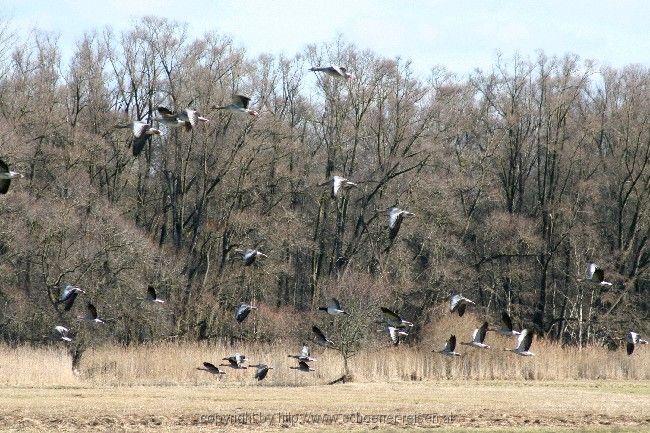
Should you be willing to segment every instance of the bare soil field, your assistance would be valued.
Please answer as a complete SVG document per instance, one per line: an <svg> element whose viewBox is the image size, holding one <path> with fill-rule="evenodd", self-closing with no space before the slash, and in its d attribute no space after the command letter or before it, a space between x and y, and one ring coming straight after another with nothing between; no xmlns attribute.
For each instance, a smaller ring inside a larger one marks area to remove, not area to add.
<svg viewBox="0 0 650 433"><path fill-rule="evenodd" d="M518 431L541 432L574 431L594 432L617 431L650 431L650 381L450 381L375 383L360 383L293 387L260 385L237 385L221 383L215 378L215 384L199 386L38 387L0 387L0 431L28 431L161 432L174 431L199 432L291 430L296 431L331 431L354 430L393 431L407 429L446 431L514 432Z"/></svg>

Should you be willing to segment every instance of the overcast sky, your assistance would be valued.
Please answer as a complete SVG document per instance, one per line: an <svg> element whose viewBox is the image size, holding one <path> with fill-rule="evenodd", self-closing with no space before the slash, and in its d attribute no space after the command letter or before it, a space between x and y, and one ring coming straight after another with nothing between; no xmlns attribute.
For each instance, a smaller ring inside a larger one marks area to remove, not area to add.
<svg viewBox="0 0 650 433"><path fill-rule="evenodd" d="M494 64L497 50L509 58L516 52L525 57L533 58L540 49L550 56L571 53L617 67L633 63L650 66L650 3L646 0L553 0L549 1L511 0L452 1L440 0L330 0L322 1L300 0L200 0L83 0L4 0L0 16L15 29L24 32L36 28L60 33L61 49L70 54L75 42L84 32L110 25L117 31L128 29L142 15L156 15L188 24L191 36L200 36L208 30L215 30L230 37L252 55L266 53L294 55L310 43L332 42L340 34L361 49L370 49L384 56L411 59L415 70L423 74L435 66L443 66L452 72L467 74L476 68L487 69Z"/></svg>

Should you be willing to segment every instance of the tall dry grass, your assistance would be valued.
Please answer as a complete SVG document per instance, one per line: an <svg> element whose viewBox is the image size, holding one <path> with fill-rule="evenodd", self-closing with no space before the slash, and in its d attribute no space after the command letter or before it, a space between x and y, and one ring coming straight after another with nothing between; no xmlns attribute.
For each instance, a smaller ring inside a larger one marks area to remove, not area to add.
<svg viewBox="0 0 650 433"><path fill-rule="evenodd" d="M19 346L14 348L0 345L0 386L43 387L77 386L81 383L80 378L75 375L72 370L72 361L65 346L51 346L34 348L30 346Z"/></svg>

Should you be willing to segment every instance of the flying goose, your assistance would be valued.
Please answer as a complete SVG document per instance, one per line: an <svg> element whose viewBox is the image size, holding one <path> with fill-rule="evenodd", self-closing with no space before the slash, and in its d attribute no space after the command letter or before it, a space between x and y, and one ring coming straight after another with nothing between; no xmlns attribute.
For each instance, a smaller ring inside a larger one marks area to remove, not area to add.
<svg viewBox="0 0 650 433"><path fill-rule="evenodd" d="M77 296L81 293L85 293L85 291L77 287L68 284L63 290L60 295L59 299L56 303L64 303L64 311L69 311L72 307Z"/></svg>
<svg viewBox="0 0 650 433"><path fill-rule="evenodd" d="M60 326L55 326L54 329L59 340L70 342L73 340L68 336L69 331L68 328L58 325Z"/></svg>
<svg viewBox="0 0 650 433"><path fill-rule="evenodd" d="M391 207L388 211L389 218L388 219L389 239L394 239L397 235L402 223L404 216L414 216L416 215L405 210L400 209L396 207Z"/></svg>
<svg viewBox="0 0 650 433"><path fill-rule="evenodd" d="M114 127L124 129L131 128L133 136L132 141L133 156L138 157L147 142L151 140L152 135L160 135L160 130L152 127L151 125L141 121L134 121L127 124L121 125L117 125Z"/></svg>
<svg viewBox="0 0 650 433"><path fill-rule="evenodd" d="M510 351L522 356L534 356L534 353L530 352L529 350L532 343L533 337L533 332L529 329L523 329L517 340L517 347L512 349L503 349L506 351Z"/></svg>
<svg viewBox="0 0 650 433"><path fill-rule="evenodd" d="M403 336L408 336L408 333L400 329L390 325L386 327L386 331L387 331L392 341L394 346L398 346L401 340L402 335ZM382 330L378 331L382 333Z"/></svg>
<svg viewBox="0 0 650 433"><path fill-rule="evenodd" d="M300 355L288 355L288 357L294 358L303 361L309 362L313 361L317 361L315 360L317 359L310 357L310 348L305 344L303 344L302 347Z"/></svg>
<svg viewBox="0 0 650 433"><path fill-rule="evenodd" d="M330 185L331 198L336 198L341 189L346 190L358 186L358 184L350 181L344 177L335 175L328 181L319 185L320 186Z"/></svg>
<svg viewBox="0 0 650 433"><path fill-rule="evenodd" d="M626 338L626 342L627 342L626 346L627 354L630 355L633 353L636 344L648 344L648 341L641 339L638 333L630 331L627 335Z"/></svg>
<svg viewBox="0 0 650 433"><path fill-rule="evenodd" d="M257 257L262 257L266 258L269 257L257 249L248 248L242 251L238 249L234 251L242 253L242 260L245 266L250 266L256 261Z"/></svg>
<svg viewBox="0 0 650 433"><path fill-rule="evenodd" d="M337 78L350 79L354 76L350 73L349 73L345 67L337 66L328 66L326 67L311 67L309 70L313 72L322 72L332 77Z"/></svg>
<svg viewBox="0 0 650 433"><path fill-rule="evenodd" d="M488 323L486 320L481 327L474 330L472 336L472 341L467 343L462 341L461 344L475 347L480 348L484 348L486 349L491 347L484 343L484 342L488 328Z"/></svg>
<svg viewBox="0 0 650 433"><path fill-rule="evenodd" d="M249 108L250 98L246 96L240 95L233 95L231 104L224 106L213 106L212 109L221 109L232 112L237 113L243 113L248 114L252 116L258 116L258 112Z"/></svg>
<svg viewBox="0 0 650 433"><path fill-rule="evenodd" d="M513 326L511 318L506 311L502 311L502 327L497 329L493 328L488 329L489 331L493 331L497 332L501 335L506 336L519 336L521 332L513 330Z"/></svg>
<svg viewBox="0 0 650 433"><path fill-rule="evenodd" d="M307 362L303 360L299 360L298 365L297 367L290 367L290 369L296 369L304 372L308 372L315 371L315 369L311 368Z"/></svg>
<svg viewBox="0 0 650 433"><path fill-rule="evenodd" d="M388 324L397 328L412 327L414 326L413 323L404 319L397 313L385 307L380 307L385 320Z"/></svg>
<svg viewBox="0 0 650 433"><path fill-rule="evenodd" d="M456 336L452 334L445 344L442 350L438 351L433 350L435 351L433 352L444 354L442 355L451 356L461 356L461 354L454 351L456 346Z"/></svg>
<svg viewBox="0 0 650 433"><path fill-rule="evenodd" d="M154 304L157 303L163 304L165 301L157 297L157 294L155 288L151 285L149 285L147 289L147 294L145 300L146 302Z"/></svg>
<svg viewBox="0 0 650 433"><path fill-rule="evenodd" d="M464 314L468 303L469 304L475 304L474 302L463 296L459 294L455 294L450 299L450 304L449 308L451 313L457 312L461 318Z"/></svg>
<svg viewBox="0 0 650 433"><path fill-rule="evenodd" d="M259 364L258 366L257 364L257 369L255 374L255 378L259 381L263 380L266 376L269 370L273 369L273 367L271 367L265 364Z"/></svg>
<svg viewBox="0 0 650 433"><path fill-rule="evenodd" d="M197 368L197 370L201 370L206 371L212 374L218 375L222 375L226 373L225 372L221 370L216 366L213 364L209 362L203 362L203 364L204 368Z"/></svg>
<svg viewBox="0 0 650 433"><path fill-rule="evenodd" d="M11 171L6 163L2 160L0 160L0 194L6 194L10 186L12 179L21 178L24 176L17 172Z"/></svg>
<svg viewBox="0 0 650 433"><path fill-rule="evenodd" d="M235 353L235 354L228 357L222 358L222 360L227 361L230 363L228 364L221 364L221 366L231 366L232 368L243 369L247 368L247 367L243 365L246 361L246 356L239 353Z"/></svg>
<svg viewBox="0 0 650 433"><path fill-rule="evenodd" d="M580 281L594 282L603 286L612 286L612 283L604 280L605 278L604 270L596 265L595 263L588 263L587 265L585 274L586 278Z"/></svg>
<svg viewBox="0 0 650 433"><path fill-rule="evenodd" d="M334 343L326 337L324 333L316 326L314 326L316 325L312 326L312 330L315 334L314 341L318 344L325 347L332 346L334 346Z"/></svg>
<svg viewBox="0 0 650 433"><path fill-rule="evenodd" d="M92 323L96 323L105 324L106 322L98 317L97 310L95 306L92 303L88 302L87 305L87 312L85 316L80 316L77 318L84 321L88 321Z"/></svg>
<svg viewBox="0 0 650 433"><path fill-rule="evenodd" d="M319 307L318 311L326 311L328 314L333 315L337 315L348 314L347 312L343 310L339 302L336 298L331 298L331 299L327 305L327 306L323 307Z"/></svg>
<svg viewBox="0 0 650 433"><path fill-rule="evenodd" d="M209 119L204 117L196 110L187 108L176 113L173 112L167 108L159 106L157 110L161 117L160 119L155 119L170 127L175 127L182 126L188 131L197 126L201 122L209 122Z"/></svg>
<svg viewBox="0 0 650 433"><path fill-rule="evenodd" d="M237 305L235 311L235 318L237 322L242 323L248 316L251 311L257 309L257 307L242 303L242 304Z"/></svg>

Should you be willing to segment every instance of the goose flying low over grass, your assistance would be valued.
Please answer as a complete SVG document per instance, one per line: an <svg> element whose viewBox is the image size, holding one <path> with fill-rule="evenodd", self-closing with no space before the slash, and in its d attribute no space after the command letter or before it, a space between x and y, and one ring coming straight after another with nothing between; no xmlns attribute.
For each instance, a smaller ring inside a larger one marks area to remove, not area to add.
<svg viewBox="0 0 650 433"><path fill-rule="evenodd" d="M450 299L450 303L449 308L451 313L457 312L460 317L464 315L467 305L470 304L474 305L475 303L467 298L459 294L455 294Z"/></svg>
<svg viewBox="0 0 650 433"><path fill-rule="evenodd" d="M165 301L157 297L157 294L155 289L153 286L149 285L147 289L147 294L145 298L145 301L149 303L156 304L156 303L161 304L165 303Z"/></svg>
<svg viewBox="0 0 650 433"><path fill-rule="evenodd" d="M92 322L90 323L106 324L105 320L102 319L98 317L97 309L96 308L93 304L89 302L86 307L87 312L85 316L79 316L78 319L85 321Z"/></svg>
<svg viewBox="0 0 650 433"><path fill-rule="evenodd" d="M187 108L176 113L173 112L165 107L157 107L157 110L161 117L160 119L155 119L170 127L175 127L182 126L188 131L197 126L201 122L209 122L209 119L204 117L196 110Z"/></svg>
<svg viewBox="0 0 650 433"><path fill-rule="evenodd" d="M221 366L229 366L233 368L242 369L248 368L247 367L243 365L246 361L246 356L242 354L238 353L235 353L235 354L221 359L230 363L228 364L221 364Z"/></svg>
<svg viewBox="0 0 650 433"><path fill-rule="evenodd" d="M0 160L0 194L5 194L8 192L12 179L22 178L23 176L22 174L10 170L8 165L2 160Z"/></svg>
<svg viewBox="0 0 650 433"><path fill-rule="evenodd" d="M251 266L255 262L258 257L262 257L267 258L268 256L257 249L248 248L244 250L235 250L242 254L242 260L245 266Z"/></svg>
<svg viewBox="0 0 650 433"><path fill-rule="evenodd" d="M394 239L397 235L400 229L403 220L405 216L415 216L415 214L405 210L395 207L391 207L388 211L388 219L389 239Z"/></svg>
<svg viewBox="0 0 650 433"><path fill-rule="evenodd" d="M594 263L588 263L586 268L585 275L586 278L579 281L593 282L602 286L610 286L614 285L611 282L605 281L605 274L603 269L599 267Z"/></svg>
<svg viewBox="0 0 650 433"><path fill-rule="evenodd" d="M315 334L314 341L318 344L325 347L330 347L334 346L334 345L333 341L329 340L325 335L318 327L314 325L312 328L313 333Z"/></svg>
<svg viewBox="0 0 650 433"><path fill-rule="evenodd" d="M405 337L408 336L408 333L399 328L397 328L393 326L387 326L387 328L386 329L392 341L394 346L398 346L401 341L401 337Z"/></svg>
<svg viewBox="0 0 650 433"><path fill-rule="evenodd" d="M454 357L455 356L461 356L461 354L456 352L455 353L456 341L456 336L452 334L446 342L442 350L438 351L433 350L435 351L433 352L444 354L442 355Z"/></svg>
<svg viewBox="0 0 650 433"><path fill-rule="evenodd" d="M131 144L133 152L133 156L137 157L142 151L153 135L160 135L160 130L142 121L134 121L127 124L121 125L117 125L114 127L124 129L131 128L132 132L132 139Z"/></svg>
<svg viewBox="0 0 650 433"><path fill-rule="evenodd" d="M353 78L353 75L347 71L346 67L336 66L329 66L325 67L311 67L309 70L313 72L322 72L327 75L335 78L344 79L349 79Z"/></svg>
<svg viewBox="0 0 650 433"><path fill-rule="evenodd" d="M288 357L294 358L299 360L302 361L310 362L312 361L316 361L316 359L311 357L310 354L310 347L303 343L300 355L288 355Z"/></svg>
<svg viewBox="0 0 650 433"><path fill-rule="evenodd" d="M520 332L514 330L511 318L506 311L503 311L501 316L502 320L502 327L497 329L498 328L491 328L487 330L492 331L499 333L504 336L516 336L520 335Z"/></svg>
<svg viewBox="0 0 650 433"><path fill-rule="evenodd" d="M472 346L477 348L481 348L486 349L491 347L484 343L484 342L488 328L488 323L486 320L481 327L474 330L472 336L472 341L468 342L461 342L461 344L466 345Z"/></svg>
<svg viewBox="0 0 650 433"><path fill-rule="evenodd" d="M332 199L336 198L341 191L356 187L358 186L358 184L350 181L344 177L335 175L328 181L324 183L319 185L320 186L330 185L330 193Z"/></svg>
<svg viewBox="0 0 650 433"><path fill-rule="evenodd" d="M219 375L223 375L226 373L225 372L221 370L216 366L213 364L209 362L203 362L203 364L204 368L197 368L197 370L201 370L206 371L212 374Z"/></svg>
<svg viewBox="0 0 650 433"><path fill-rule="evenodd" d="M263 380L267 375L269 370L273 369L273 367L271 367L265 364L258 364L257 367L255 375L255 379L259 381Z"/></svg>
<svg viewBox="0 0 650 433"><path fill-rule="evenodd" d="M237 322L241 323L247 318L251 311L256 309L258 308L244 303L237 305L235 309L235 318Z"/></svg>
<svg viewBox="0 0 650 433"><path fill-rule="evenodd" d="M300 371L307 372L315 371L315 369L311 368L307 362L302 360L299 360L298 365L297 367L290 367L290 369L295 369Z"/></svg>
<svg viewBox="0 0 650 433"><path fill-rule="evenodd" d="M412 322L406 320L401 316L397 313L385 307L381 307L382 314L385 320L388 324L397 328L412 327L414 326Z"/></svg>
<svg viewBox="0 0 650 433"><path fill-rule="evenodd" d="M534 356L534 353L530 352L530 348L532 344L533 336L533 332L529 329L523 329L517 340L517 347L510 349L503 349L506 351L510 351L522 356Z"/></svg>
<svg viewBox="0 0 650 433"><path fill-rule="evenodd" d="M60 295L59 299L56 303L64 303L64 311L69 311L72 307L77 296L81 293L85 293L86 292L78 287L76 287L68 284L63 290Z"/></svg>
<svg viewBox="0 0 650 433"><path fill-rule="evenodd" d="M636 345L641 344L648 344L648 341L641 339L638 333L630 331L626 336L626 350L628 355L632 354L634 350Z"/></svg>
<svg viewBox="0 0 650 433"><path fill-rule="evenodd" d="M339 302L336 298L331 298L327 306L323 307L319 307L319 311L326 311L328 314L333 315L337 315L348 314L347 312L343 310Z"/></svg>
<svg viewBox="0 0 650 433"><path fill-rule="evenodd" d="M63 340L61 341L71 342L72 340L69 336L68 338L69 329L63 326L54 326L55 335L56 335L58 339Z"/></svg>
<svg viewBox="0 0 650 433"><path fill-rule="evenodd" d="M258 116L258 112L252 109L248 108L251 100L249 97L241 95L233 95L231 104L223 106L213 106L212 109L231 111L229 112L247 114L253 116Z"/></svg>

